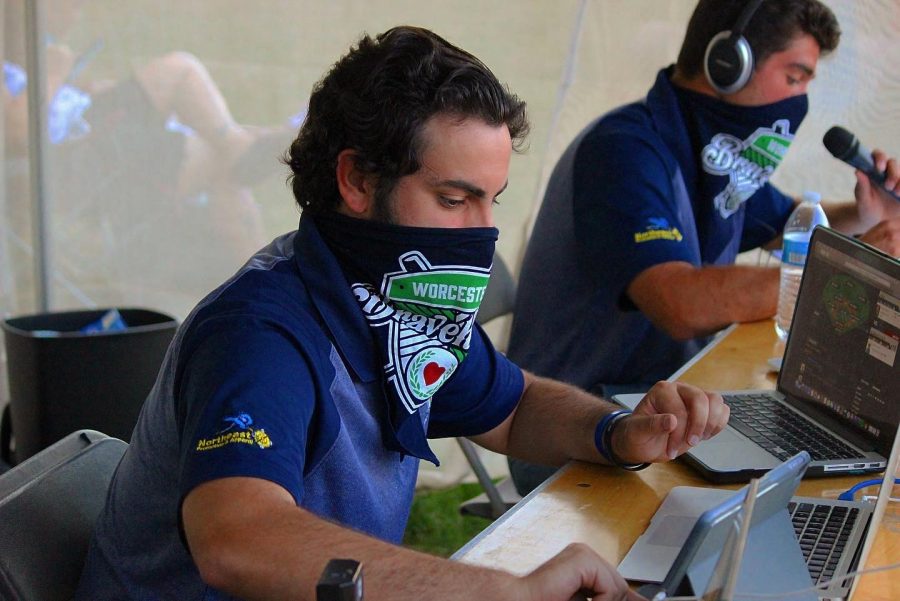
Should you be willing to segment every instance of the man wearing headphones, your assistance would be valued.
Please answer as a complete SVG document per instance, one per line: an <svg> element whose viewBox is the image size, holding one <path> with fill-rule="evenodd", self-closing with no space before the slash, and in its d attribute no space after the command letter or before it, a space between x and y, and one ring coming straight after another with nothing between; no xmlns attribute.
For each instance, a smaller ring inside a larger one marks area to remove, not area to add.
<svg viewBox="0 0 900 601"><path fill-rule="evenodd" d="M833 12L817 0L700 0L691 18L676 65L661 70L645 100L616 109L590 124L571 144L555 167L524 259L508 355L514 362L538 374L566 381L603 395L644 390L654 381L667 378L707 343L709 335L729 324L772 317L776 309L779 283L778 268L734 265L737 253L758 247L779 247L781 231L796 202L766 181L787 150L807 109L806 89L815 74L818 58L836 49L841 32ZM825 207L832 227L853 233L895 255L900 254L900 205L857 173L856 203ZM551 474L552 469L511 460L511 472L522 495ZM886 173L886 188L900 190L900 166L876 151L875 166ZM772 153L748 152L761 140Z"/></svg>

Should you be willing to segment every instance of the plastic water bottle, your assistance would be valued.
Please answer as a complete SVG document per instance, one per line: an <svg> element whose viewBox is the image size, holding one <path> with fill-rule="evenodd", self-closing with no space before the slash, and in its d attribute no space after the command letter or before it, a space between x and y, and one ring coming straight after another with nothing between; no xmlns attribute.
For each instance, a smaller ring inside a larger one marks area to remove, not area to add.
<svg viewBox="0 0 900 601"><path fill-rule="evenodd" d="M788 220L783 233L783 244L780 274L780 286L775 328L780 340L786 340L789 332L802 276L807 257L810 239L813 229L818 225L828 226L828 220L820 204L821 197L818 193L808 191L803 194L802 202L794 209Z"/></svg>

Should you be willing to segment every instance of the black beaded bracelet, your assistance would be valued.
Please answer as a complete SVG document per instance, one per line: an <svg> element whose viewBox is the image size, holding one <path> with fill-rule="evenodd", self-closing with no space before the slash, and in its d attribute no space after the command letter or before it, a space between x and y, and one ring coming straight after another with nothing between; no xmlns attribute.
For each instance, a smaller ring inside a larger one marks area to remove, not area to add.
<svg viewBox="0 0 900 601"><path fill-rule="evenodd" d="M600 420L595 431L595 445L599 453L612 465L628 471L639 471L646 468L651 464L647 463L630 464L624 462L613 452L612 439L612 435L615 425L623 419L629 416L632 412L628 410L617 410L606 415Z"/></svg>

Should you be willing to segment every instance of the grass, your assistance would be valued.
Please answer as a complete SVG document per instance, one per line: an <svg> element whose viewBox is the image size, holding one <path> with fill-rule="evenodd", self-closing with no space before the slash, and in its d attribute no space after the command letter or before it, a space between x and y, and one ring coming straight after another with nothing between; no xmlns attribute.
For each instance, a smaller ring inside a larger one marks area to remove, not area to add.
<svg viewBox="0 0 900 601"><path fill-rule="evenodd" d="M459 504L481 493L481 487L474 483L465 483L443 490L418 492L414 499L404 539L405 546L443 557L448 557L489 525L491 521L483 518L459 515Z"/></svg>

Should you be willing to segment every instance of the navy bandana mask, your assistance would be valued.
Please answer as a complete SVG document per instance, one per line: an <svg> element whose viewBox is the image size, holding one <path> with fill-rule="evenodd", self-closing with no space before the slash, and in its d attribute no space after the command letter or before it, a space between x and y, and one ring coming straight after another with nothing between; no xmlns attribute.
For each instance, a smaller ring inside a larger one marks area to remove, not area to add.
<svg viewBox="0 0 900 601"><path fill-rule="evenodd" d="M402 226L353 218L335 213L315 218L316 225L329 248L335 255L368 323L382 362L384 390L388 399L392 427L401 451L437 462L429 448L425 437L431 398L453 374L468 353L476 316L488 282L498 233L497 228L426 228Z"/></svg>
<svg viewBox="0 0 900 601"><path fill-rule="evenodd" d="M712 205L724 219L736 213L744 202L766 183L785 156L808 109L807 95L799 95L771 104L749 107L730 104L708 95L688 91L676 86L676 92L685 114L694 149L699 152L703 173L700 187L704 196L711 199Z"/></svg>
<svg viewBox="0 0 900 601"><path fill-rule="evenodd" d="M693 151L699 159L700 169L697 174L697 197L693 201L699 239L707 241L704 256L713 261L721 254L730 252L731 247L739 243L740 236L733 235L742 231L744 212L740 210L751 196L764 186L784 158L808 109L807 95L794 96L775 103L758 106L740 106L731 104L710 96L674 86L690 137Z"/></svg>

